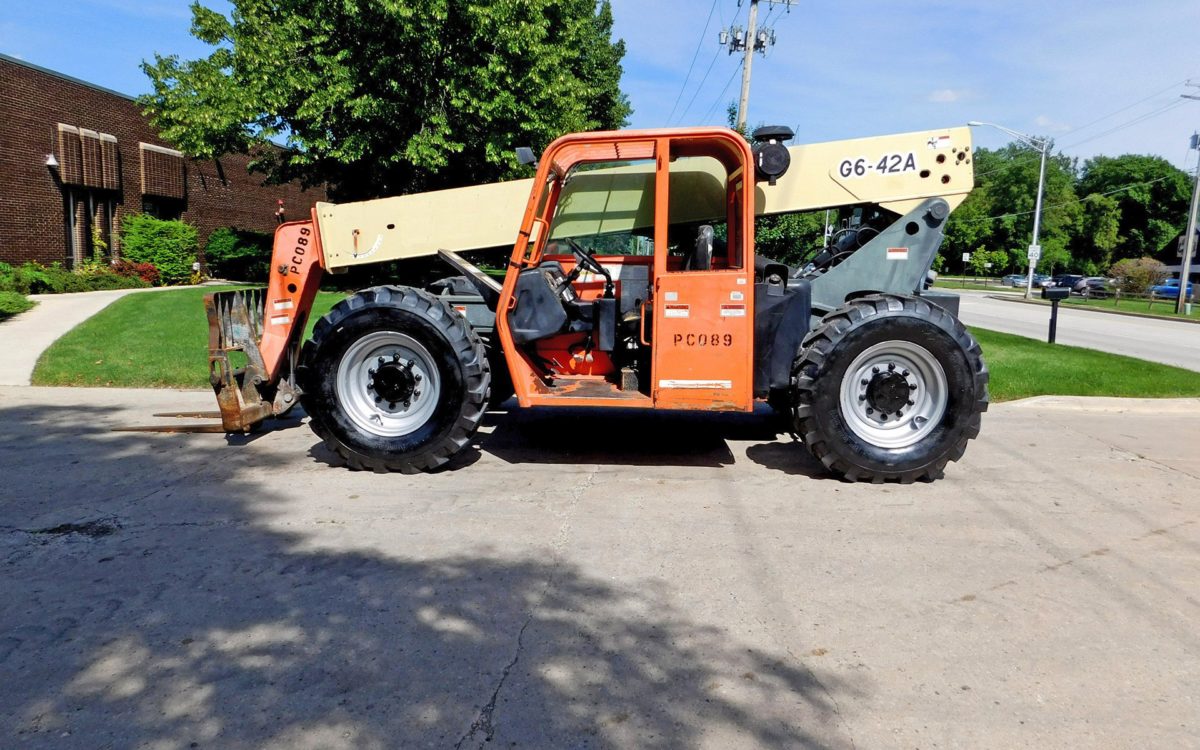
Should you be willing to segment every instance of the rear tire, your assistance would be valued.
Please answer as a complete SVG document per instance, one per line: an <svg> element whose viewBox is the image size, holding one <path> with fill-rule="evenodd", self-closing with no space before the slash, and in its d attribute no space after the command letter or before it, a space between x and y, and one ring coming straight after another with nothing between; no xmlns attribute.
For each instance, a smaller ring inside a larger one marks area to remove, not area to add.
<svg viewBox="0 0 1200 750"><path fill-rule="evenodd" d="M982 414L988 407L988 374L979 345L954 316L938 306L916 297L874 295L855 300L827 316L807 338L792 371L795 390L794 426L811 453L831 471L850 481L903 482L940 479L947 464L962 457L968 441L978 435Z"/></svg>
<svg viewBox="0 0 1200 750"><path fill-rule="evenodd" d="M436 469L465 447L476 432L484 412L491 374L484 346L465 320L428 292L406 287L382 286L362 291L337 304L315 327L312 339L304 345L297 377L303 392L301 399L315 433L352 468L410 473Z"/></svg>

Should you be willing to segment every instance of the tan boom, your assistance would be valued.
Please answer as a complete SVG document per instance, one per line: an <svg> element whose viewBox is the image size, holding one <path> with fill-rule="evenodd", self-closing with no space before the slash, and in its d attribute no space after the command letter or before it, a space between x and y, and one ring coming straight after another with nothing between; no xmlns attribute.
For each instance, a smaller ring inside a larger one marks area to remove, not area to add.
<svg viewBox="0 0 1200 750"><path fill-rule="evenodd" d="M857 204L874 204L903 215L928 198L942 197L953 211L973 188L970 129L963 127L794 146L789 148L792 167L772 186L756 185L756 214L765 215L793 213ZM357 265L436 255L439 250L465 251L512 246L534 182L527 179L342 204L318 203L315 210L327 270L334 271ZM653 226L653 163L576 173L564 188L555 225L556 236L580 236L645 229ZM673 203L672 223L700 222L719 216L724 210L724 181L720 164L691 159L695 163L671 172L671 189L686 192L689 200Z"/></svg>

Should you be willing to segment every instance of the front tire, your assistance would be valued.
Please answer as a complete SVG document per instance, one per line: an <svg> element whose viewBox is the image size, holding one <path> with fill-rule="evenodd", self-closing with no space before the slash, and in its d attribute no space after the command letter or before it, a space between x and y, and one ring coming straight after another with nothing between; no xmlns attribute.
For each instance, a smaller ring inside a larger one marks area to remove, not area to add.
<svg viewBox="0 0 1200 750"><path fill-rule="evenodd" d="M956 318L942 308L916 297L874 295L855 300L827 316L807 338L793 369L795 388L794 425L809 451L831 471L850 481L899 481L903 483L941 478L946 464L962 457L968 441L978 435L982 414L988 407L988 374L979 345Z"/></svg>
<svg viewBox="0 0 1200 750"><path fill-rule="evenodd" d="M311 340L305 344L297 374L303 393L301 401L310 417L310 425L326 446L343 457L350 468L410 473L433 470L445 464L469 443L483 417L491 372L482 343L464 319L430 293L406 287L384 286L365 290L342 301L317 323Z"/></svg>

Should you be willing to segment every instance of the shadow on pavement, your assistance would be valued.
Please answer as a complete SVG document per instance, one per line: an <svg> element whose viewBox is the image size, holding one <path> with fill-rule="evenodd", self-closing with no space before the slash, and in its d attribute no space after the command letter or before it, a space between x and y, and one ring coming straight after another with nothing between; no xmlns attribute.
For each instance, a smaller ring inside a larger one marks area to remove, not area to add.
<svg viewBox="0 0 1200 750"><path fill-rule="evenodd" d="M591 575L560 559L531 559L498 551L417 559L405 557L403 493L396 493L394 542L355 544L374 519L326 509L331 518L298 517L287 493L307 491L294 474L301 463L253 446L207 454L196 436L109 433L103 409L41 407L0 409L0 598L0 746L59 748L479 747L491 742L538 747L689 747L713 736L772 747L827 746L840 734L836 699L853 696L858 689L827 674L817 675L795 659L741 645L723 629L698 624L656 583L625 587ZM588 436L548 459L576 462L584 455L631 463L664 459L708 465L728 460L722 434L759 434L763 423L751 418L724 427L691 418L638 421L632 443L609 445L631 425L624 416L607 416L581 430L573 415L554 413L518 417L482 440L482 449L513 461L529 461L567 434Z"/></svg>

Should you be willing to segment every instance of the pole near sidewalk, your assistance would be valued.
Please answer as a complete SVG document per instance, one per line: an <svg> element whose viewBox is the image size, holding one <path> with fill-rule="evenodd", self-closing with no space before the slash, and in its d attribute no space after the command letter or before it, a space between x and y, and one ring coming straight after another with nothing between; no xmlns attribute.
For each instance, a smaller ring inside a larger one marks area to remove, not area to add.
<svg viewBox="0 0 1200 750"><path fill-rule="evenodd" d="M1200 158L1198 158L1194 188L1185 238L1185 244L1181 266L1180 287L1176 313L1182 316L1187 310L1187 295L1191 266L1191 260L1196 251L1196 234L1198 209L1200 209ZM1192 149L1200 149L1200 135L1193 134L1191 144Z"/></svg>

